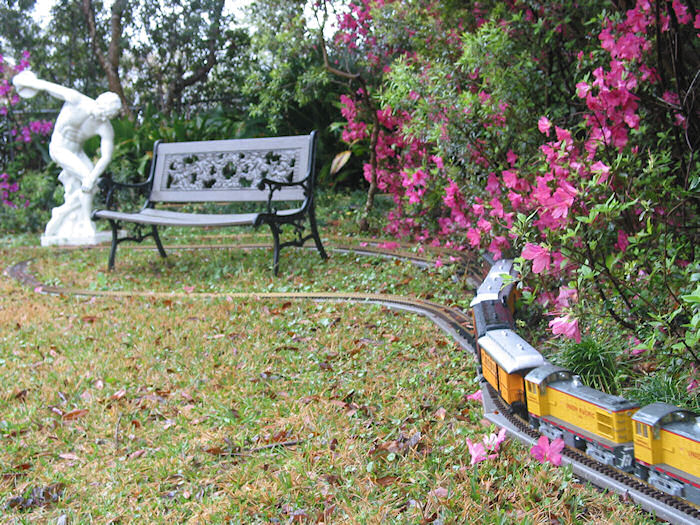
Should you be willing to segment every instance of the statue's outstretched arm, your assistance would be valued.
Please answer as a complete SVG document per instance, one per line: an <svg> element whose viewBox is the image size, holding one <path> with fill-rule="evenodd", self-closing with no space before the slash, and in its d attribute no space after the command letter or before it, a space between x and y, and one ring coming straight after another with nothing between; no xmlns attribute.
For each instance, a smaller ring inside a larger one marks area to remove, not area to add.
<svg viewBox="0 0 700 525"><path fill-rule="evenodd" d="M28 70L25 70L14 76L12 80L13 84L18 88L28 88L38 90L42 90L57 98L73 103L80 103L86 96L75 90L37 78L35 74Z"/></svg>

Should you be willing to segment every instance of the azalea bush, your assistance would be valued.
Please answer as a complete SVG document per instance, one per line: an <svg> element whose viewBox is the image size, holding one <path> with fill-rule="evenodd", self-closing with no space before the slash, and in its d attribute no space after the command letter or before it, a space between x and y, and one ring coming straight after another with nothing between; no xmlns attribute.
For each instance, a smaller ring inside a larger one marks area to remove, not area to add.
<svg viewBox="0 0 700 525"><path fill-rule="evenodd" d="M626 7L609 2L491 2L461 5L363 0L354 2L339 23L339 41L362 42L354 50L358 63L377 64L383 75L370 95L360 90L341 99L346 125L343 137L349 144L368 143L373 155L364 166L366 179L376 178L379 189L392 195L396 207L388 215L388 233L461 249L483 249L494 258L516 257L521 273L524 300L541 306L553 335L580 341L582 332L605 341L612 331L615 344L635 360L647 360L646 373L661 365L694 390L700 353L692 291L698 219L700 122L696 100L700 56L697 43L700 18L692 3L638 0ZM360 102L369 95L376 110L371 116Z"/></svg>

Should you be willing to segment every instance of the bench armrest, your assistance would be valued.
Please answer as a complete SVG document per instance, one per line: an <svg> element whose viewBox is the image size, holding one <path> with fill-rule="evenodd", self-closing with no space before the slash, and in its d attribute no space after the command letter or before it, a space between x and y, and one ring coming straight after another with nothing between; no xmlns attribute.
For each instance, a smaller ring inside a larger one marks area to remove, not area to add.
<svg viewBox="0 0 700 525"><path fill-rule="evenodd" d="M289 182L273 180L264 178L258 183L257 188L262 191L267 187L269 190L267 204L267 213L276 213L276 210L273 208L272 203L274 192L283 189L281 188L296 187L301 186L303 189L306 197L306 201L308 201L310 192L309 183L309 176L301 180Z"/></svg>
<svg viewBox="0 0 700 525"><path fill-rule="evenodd" d="M134 189L139 190L148 198L144 207L149 207L149 202L150 190L152 186L155 174L156 158L158 147L161 142L159 139L154 143L153 150L153 156L150 162L149 176L145 181L138 183L127 183L114 181L110 176L104 177L101 183L106 192L105 203L107 209L112 209L114 196L114 192L118 190Z"/></svg>
<svg viewBox="0 0 700 525"><path fill-rule="evenodd" d="M108 176L102 179L101 184L106 192L105 203L107 209L112 209L115 192L120 190L133 189L141 190L144 194L148 194L153 179L152 174L147 180L139 183L127 183L115 181Z"/></svg>
<svg viewBox="0 0 700 525"><path fill-rule="evenodd" d="M258 184L258 190L264 190L266 186L269 186L272 191L275 191L284 187L302 186L306 188L308 178L303 179L298 181L287 182L274 180L263 178Z"/></svg>

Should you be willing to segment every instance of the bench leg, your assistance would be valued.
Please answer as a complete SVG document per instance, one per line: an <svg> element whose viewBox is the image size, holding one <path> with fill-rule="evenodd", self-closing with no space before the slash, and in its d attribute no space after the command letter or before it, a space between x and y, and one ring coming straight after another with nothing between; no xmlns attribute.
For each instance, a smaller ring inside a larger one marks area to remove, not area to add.
<svg viewBox="0 0 700 525"><path fill-rule="evenodd" d="M315 214L315 208L312 203L309 212L309 220L311 233L313 237L316 247L320 254L323 260L328 259L328 256L323 246L318 232Z"/></svg>
<svg viewBox="0 0 700 525"><path fill-rule="evenodd" d="M274 249L273 256L273 273L276 277L278 274L279 263L280 243L280 233L279 229L275 223L269 223L273 236Z"/></svg>
<svg viewBox="0 0 700 525"><path fill-rule="evenodd" d="M153 237L158 250L161 257L165 258L167 255L163 247L158 233L156 225L152 225L152 235Z"/></svg>
<svg viewBox="0 0 700 525"><path fill-rule="evenodd" d="M112 240L109 258L108 263L108 271L113 270L115 262L116 253L118 245L118 221L109 220L112 231Z"/></svg>

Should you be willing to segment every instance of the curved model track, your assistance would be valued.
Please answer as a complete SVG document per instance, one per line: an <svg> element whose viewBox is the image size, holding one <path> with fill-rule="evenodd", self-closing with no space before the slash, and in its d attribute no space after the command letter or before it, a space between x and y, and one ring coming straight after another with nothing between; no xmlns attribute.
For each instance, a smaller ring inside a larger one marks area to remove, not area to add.
<svg viewBox="0 0 700 525"><path fill-rule="evenodd" d="M224 296L259 300L276 299L357 302L377 303L393 309L413 312L428 317L459 343L462 348L474 354L473 320L470 313L421 299L383 294L353 293L261 293L251 292L247 293L190 293L186 297L219 297ZM677 524L700 523L700 510L691 504L663 493L632 476L613 468L599 463L580 451L567 447L563 455L563 461L572 465L575 474L599 487L614 491L664 520ZM30 260L25 260L6 269L5 273L26 286L50 294L120 297L136 296L167 297L179 296L171 292L99 291L43 285L29 270ZM525 443L534 444L540 436L526 422L514 415L487 383L483 383L484 414L486 418L498 425L506 428L513 437ZM330 249L336 251L403 259L424 267L433 264L435 260L407 251L393 251L380 248L369 239L360 246L346 244L347 239L336 238ZM476 288L483 277L485 265L459 252L450 253L458 271ZM247 249L269 246L256 244L238 245L172 245L168 249L210 249L214 248Z"/></svg>

